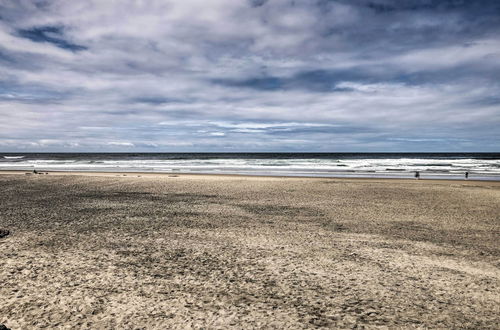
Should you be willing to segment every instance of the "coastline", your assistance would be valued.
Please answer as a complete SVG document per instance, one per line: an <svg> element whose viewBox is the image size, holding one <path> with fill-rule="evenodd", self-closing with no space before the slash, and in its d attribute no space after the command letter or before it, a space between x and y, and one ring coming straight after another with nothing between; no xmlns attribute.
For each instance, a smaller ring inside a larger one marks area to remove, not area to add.
<svg viewBox="0 0 500 330"><path fill-rule="evenodd" d="M372 177L314 176L299 176L277 175L243 174L221 173L203 173L181 172L151 172L129 171L69 171L40 170L40 173L46 173L47 175L72 176L89 176L112 177L157 177L161 178L170 177L181 177L185 178L192 177L232 178L259 179L294 179L301 180L305 179L318 180L336 180L361 182L365 181L370 182L380 181L381 182L429 182L456 183L461 182L465 183L470 182L477 184L496 185L500 185L500 178L497 180L486 180L470 178L466 179L432 178L428 178L422 177L419 179L403 177ZM32 172L23 170L0 170L0 175L20 175L33 174Z"/></svg>

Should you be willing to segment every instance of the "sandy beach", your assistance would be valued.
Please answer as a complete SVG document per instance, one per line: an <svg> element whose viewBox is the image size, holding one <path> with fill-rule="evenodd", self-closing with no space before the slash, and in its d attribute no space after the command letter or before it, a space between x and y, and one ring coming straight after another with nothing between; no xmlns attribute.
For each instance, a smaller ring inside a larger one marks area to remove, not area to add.
<svg viewBox="0 0 500 330"><path fill-rule="evenodd" d="M52 173L44 174L0 173L0 229L8 230L10 234L0 239L0 323L12 329L62 328L127 329L204 328L208 329L287 328L497 328L500 323L500 182L409 180L294 178L191 175L165 175L130 173Z"/></svg>

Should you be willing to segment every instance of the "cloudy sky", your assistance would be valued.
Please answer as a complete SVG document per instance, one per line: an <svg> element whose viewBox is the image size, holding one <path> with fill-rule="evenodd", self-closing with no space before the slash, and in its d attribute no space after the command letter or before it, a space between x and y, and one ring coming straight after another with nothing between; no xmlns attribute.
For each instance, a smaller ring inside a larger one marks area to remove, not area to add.
<svg viewBox="0 0 500 330"><path fill-rule="evenodd" d="M500 151L500 0L108 0L0 0L0 151L332 151Z"/></svg>

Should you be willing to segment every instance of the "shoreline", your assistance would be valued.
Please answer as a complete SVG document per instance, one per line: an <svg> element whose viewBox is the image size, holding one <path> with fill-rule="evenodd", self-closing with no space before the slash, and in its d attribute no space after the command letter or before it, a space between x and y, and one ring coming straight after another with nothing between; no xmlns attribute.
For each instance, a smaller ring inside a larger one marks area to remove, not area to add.
<svg viewBox="0 0 500 330"><path fill-rule="evenodd" d="M305 179L320 180L333 180L363 182L373 182L377 181L386 182L433 182L452 183L465 182L500 185L500 178L497 180L465 179L433 178L429 178L421 177L420 179L401 177L403 178L387 177L349 177L341 176L337 177L331 176L303 176L271 175L264 175L258 174L254 175L248 174L216 173L197 173L175 172L156 172L120 171L53 171L55 170L46 171L40 170L38 175L43 175L42 172L48 175L71 176L87 176L110 177L179 177L187 178L190 177L234 178L257 179L294 179L301 180ZM20 175L35 174L29 171L19 170L0 170L0 175Z"/></svg>

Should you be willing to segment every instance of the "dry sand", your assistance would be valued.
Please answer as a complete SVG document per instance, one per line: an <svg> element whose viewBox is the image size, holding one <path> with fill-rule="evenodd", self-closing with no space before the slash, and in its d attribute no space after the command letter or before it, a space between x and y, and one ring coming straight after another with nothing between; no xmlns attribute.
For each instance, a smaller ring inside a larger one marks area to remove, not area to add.
<svg viewBox="0 0 500 330"><path fill-rule="evenodd" d="M48 175L0 175L0 227L11 232L0 240L0 322L13 329L56 328L128 329L197 328L372 328L497 328L500 322L500 246L500 182L272 178L259 177L119 174L64 175L52 173Z"/></svg>

